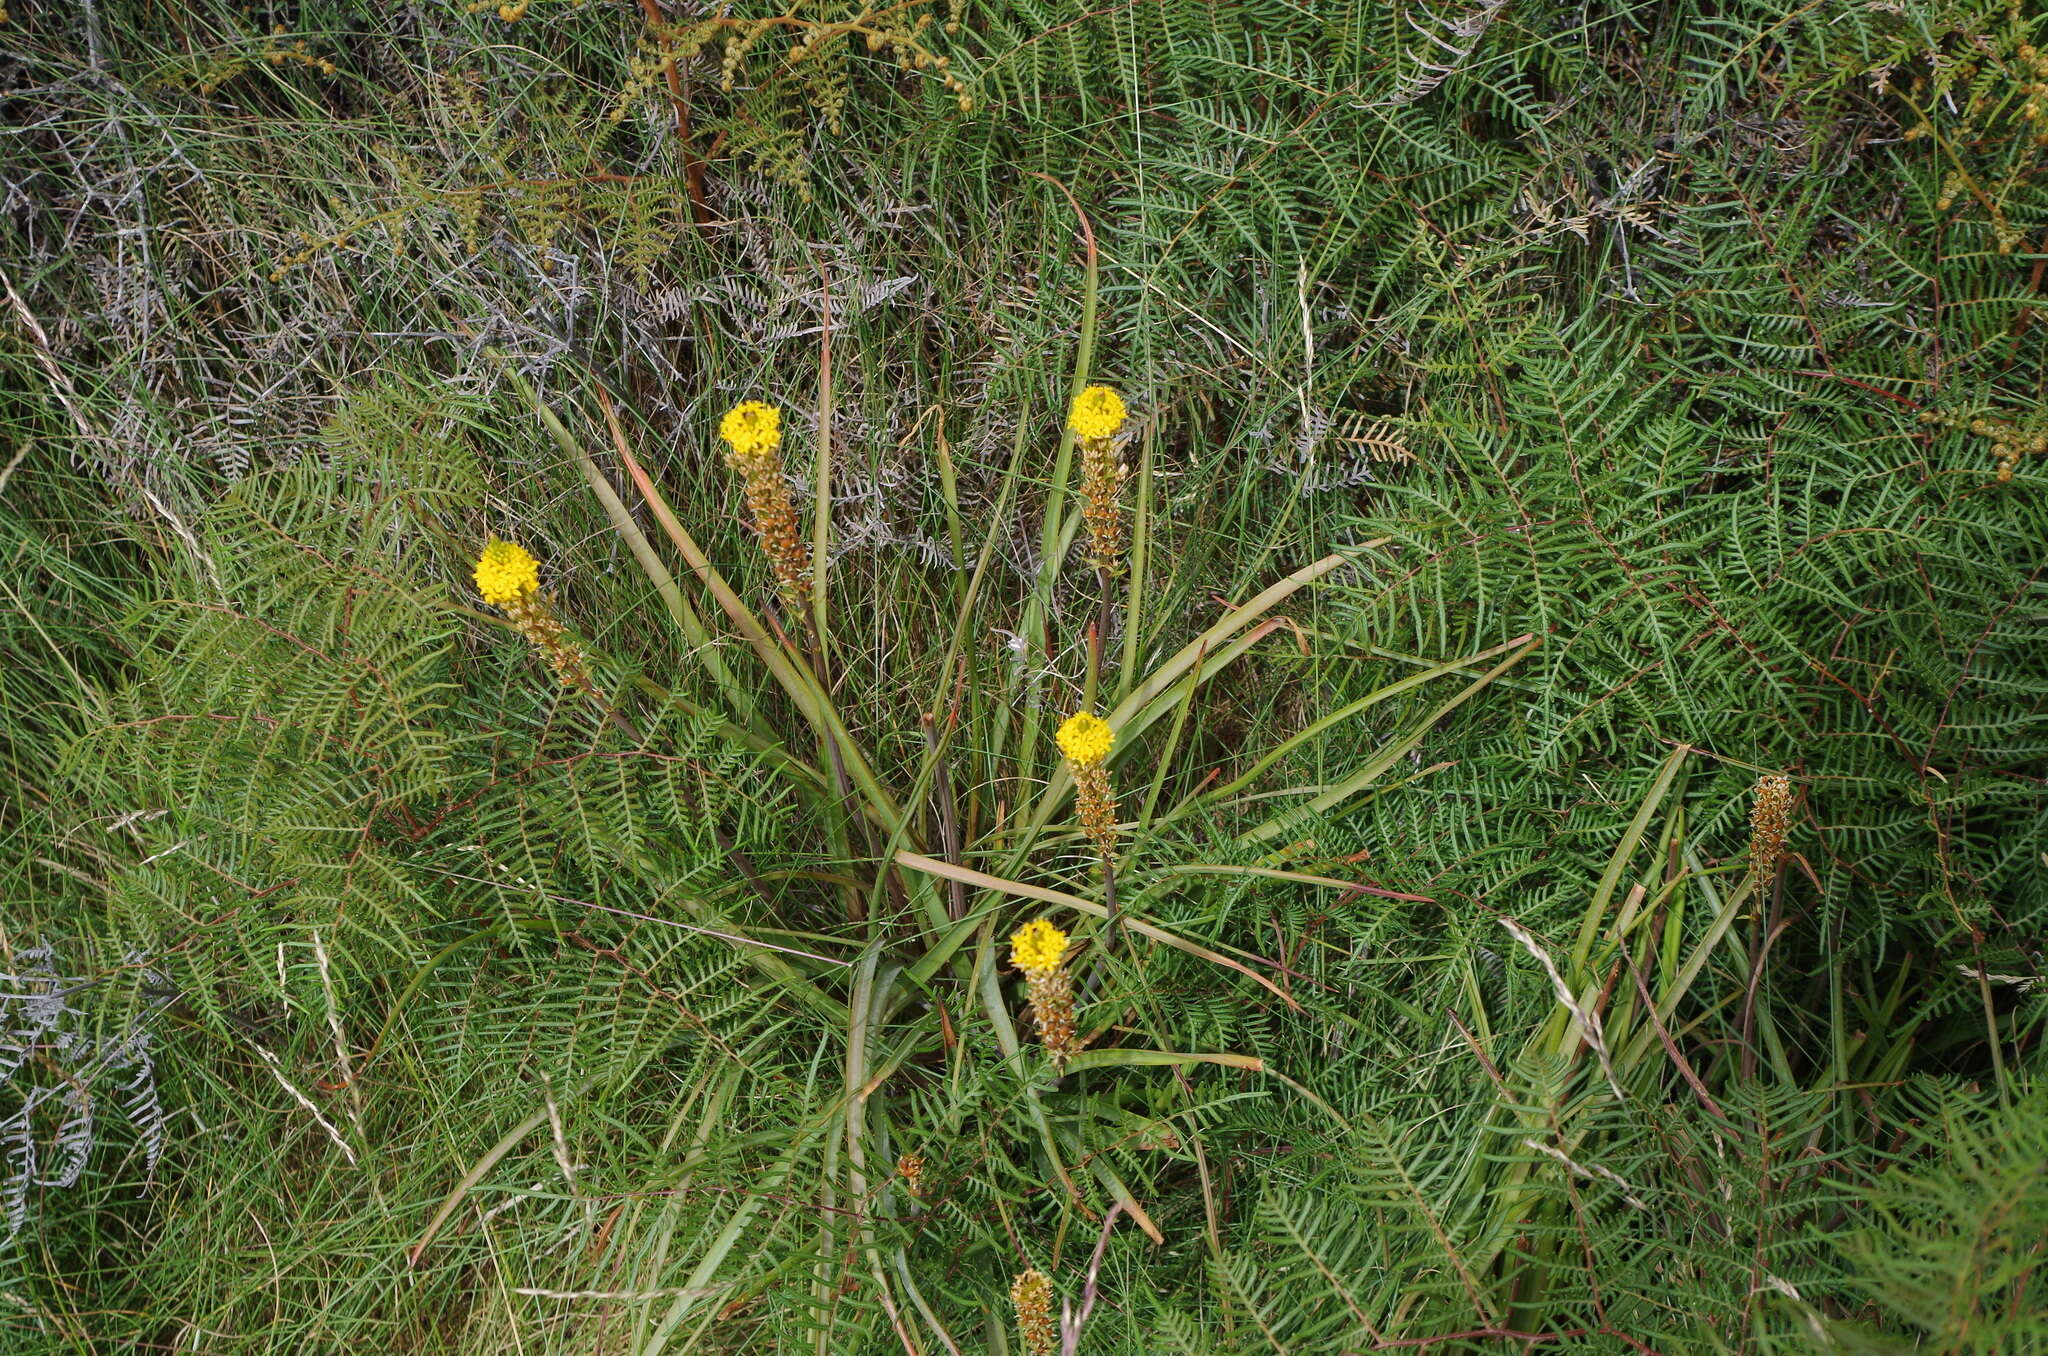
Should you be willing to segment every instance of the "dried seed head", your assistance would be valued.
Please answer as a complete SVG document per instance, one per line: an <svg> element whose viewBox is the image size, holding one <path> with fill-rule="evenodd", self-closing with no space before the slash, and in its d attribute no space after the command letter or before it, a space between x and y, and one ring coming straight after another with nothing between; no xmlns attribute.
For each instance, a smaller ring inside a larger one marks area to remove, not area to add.
<svg viewBox="0 0 2048 1356"><path fill-rule="evenodd" d="M926 1168L926 1161L921 1154L907 1152L900 1156L897 1165L897 1174L907 1192L913 1197L921 1197L923 1193L923 1180Z"/></svg>
<svg viewBox="0 0 2048 1356"><path fill-rule="evenodd" d="M1107 438L1083 439L1081 487L1083 499L1083 516L1088 531L1091 558L1105 576L1113 576L1118 570L1124 543L1124 522L1120 495L1125 473L1111 440Z"/></svg>

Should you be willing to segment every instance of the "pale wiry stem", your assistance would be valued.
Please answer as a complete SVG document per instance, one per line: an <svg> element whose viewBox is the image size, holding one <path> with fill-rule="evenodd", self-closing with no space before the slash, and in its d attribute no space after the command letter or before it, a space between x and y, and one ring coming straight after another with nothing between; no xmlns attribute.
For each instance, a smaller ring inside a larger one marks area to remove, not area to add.
<svg viewBox="0 0 2048 1356"><path fill-rule="evenodd" d="M336 1127L322 1114L319 1107L285 1077L280 1062L274 1054L251 1041L250 1047L264 1062L275 1080L311 1117L343 1154L351 1166L357 1165L358 1160L352 1148Z"/></svg>

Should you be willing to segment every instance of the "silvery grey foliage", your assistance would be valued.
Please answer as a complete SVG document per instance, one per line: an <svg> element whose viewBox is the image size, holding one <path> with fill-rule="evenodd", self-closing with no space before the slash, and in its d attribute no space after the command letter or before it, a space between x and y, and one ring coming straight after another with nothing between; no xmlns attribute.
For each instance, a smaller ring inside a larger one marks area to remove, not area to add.
<svg viewBox="0 0 2048 1356"><path fill-rule="evenodd" d="M1307 497L1375 482L1379 479L1378 464L1370 456L1360 456L1334 465L1307 468L1282 462L1268 462L1265 467L1269 472L1294 480L1297 496Z"/></svg>
<svg viewBox="0 0 2048 1356"><path fill-rule="evenodd" d="M1461 67L1477 47L1481 39L1510 0L1482 0L1473 10L1453 11L1447 15L1424 14L1420 19L1411 11L1403 14L1412 29L1424 40L1422 46L1405 54L1414 68L1382 104L1392 106L1412 103L1432 92Z"/></svg>
<svg viewBox="0 0 2048 1356"><path fill-rule="evenodd" d="M148 1022L169 998L155 997L117 1035L94 1035L92 1016L72 1003L75 996L98 989L97 981L61 973L54 949L44 944L16 951L11 973L0 973L0 1142L6 1165L0 1172L0 1208L7 1237L15 1237L27 1223L31 1187L63 1189L79 1182L96 1141L99 1110L108 1103L118 1107L137 1135L147 1169L153 1170L163 1147L165 1118L155 1078ZM129 955L124 968L137 971L151 990L166 987L162 976L147 967L142 955Z"/></svg>

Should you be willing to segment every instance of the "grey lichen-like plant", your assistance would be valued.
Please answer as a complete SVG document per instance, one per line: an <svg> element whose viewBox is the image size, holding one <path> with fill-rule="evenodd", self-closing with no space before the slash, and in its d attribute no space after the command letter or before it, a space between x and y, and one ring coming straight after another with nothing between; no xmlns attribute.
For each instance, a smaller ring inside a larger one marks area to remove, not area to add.
<svg viewBox="0 0 2048 1356"><path fill-rule="evenodd" d="M169 999L156 997L122 1030L111 1038L90 1034L90 1016L69 1002L72 995L93 985L88 979L60 974L53 948L43 944L15 952L12 973L0 973L0 1150L6 1162L0 1170L0 1209L7 1238L17 1236L28 1222L31 1188L64 1189L78 1184L98 1138L97 1108L108 1103L120 1107L139 1139L146 1169L153 1170L163 1147L166 1120L157 1089L148 1021ZM142 967L145 958L131 955L129 964ZM154 972L142 969L146 981Z"/></svg>

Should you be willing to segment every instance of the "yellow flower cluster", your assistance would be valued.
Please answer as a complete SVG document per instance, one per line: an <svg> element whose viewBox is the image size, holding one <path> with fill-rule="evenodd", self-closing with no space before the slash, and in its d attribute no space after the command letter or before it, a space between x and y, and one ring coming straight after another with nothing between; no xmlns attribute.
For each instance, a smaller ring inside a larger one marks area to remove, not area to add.
<svg viewBox="0 0 2048 1356"><path fill-rule="evenodd" d="M1056 739L1064 757L1077 768L1099 766L1105 762L1114 744L1114 731L1104 719L1087 712L1079 712L1068 718L1057 730Z"/></svg>
<svg viewBox="0 0 2048 1356"><path fill-rule="evenodd" d="M1127 408L1121 396L1110 387L1099 385L1088 386L1075 398L1070 411L1070 426L1082 440L1105 440L1114 436L1127 419Z"/></svg>
<svg viewBox="0 0 2048 1356"><path fill-rule="evenodd" d="M501 608L537 592L539 585L537 560L517 544L492 537L485 545L474 571L475 582L485 602Z"/></svg>
<svg viewBox="0 0 2048 1356"><path fill-rule="evenodd" d="M1041 918L1025 924L1011 938L1011 959L1016 968L1025 972L1050 971L1058 968L1069 938L1067 934L1049 921Z"/></svg>
<svg viewBox="0 0 2048 1356"><path fill-rule="evenodd" d="M781 443L781 415L775 407L759 401L746 401L732 408L720 419L719 434L738 457L752 457L775 451Z"/></svg>

